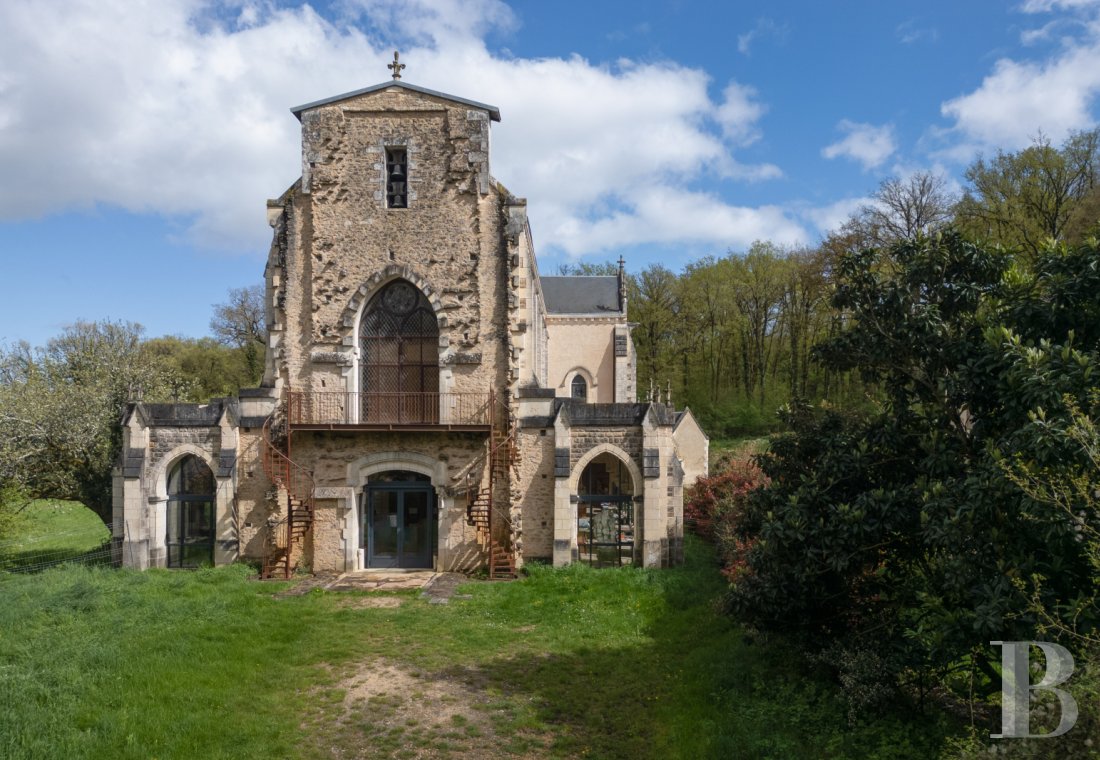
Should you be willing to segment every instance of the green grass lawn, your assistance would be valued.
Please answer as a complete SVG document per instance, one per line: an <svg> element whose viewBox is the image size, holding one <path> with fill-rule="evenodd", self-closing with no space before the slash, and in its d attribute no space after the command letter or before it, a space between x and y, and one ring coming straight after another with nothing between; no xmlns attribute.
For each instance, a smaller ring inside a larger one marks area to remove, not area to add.
<svg viewBox="0 0 1100 760"><path fill-rule="evenodd" d="M666 571L533 568L530 577L513 583L468 583L448 605L431 605L414 593L391 595L313 592L299 597L275 598L286 585L252 581L244 566L185 572L139 572L72 566L0 581L0 758L151 758L538 757L667 758L935 757L945 731L941 724L909 714L879 716L873 725L848 728L842 695L782 648L754 643L715 607L724 587L706 546L691 540L686 567Z"/></svg>
<svg viewBox="0 0 1100 760"><path fill-rule="evenodd" d="M110 537L109 529L96 514L79 502L49 499L40 499L31 502L17 512L13 526L13 535L0 541L0 571L36 568L52 562L110 560L106 550Z"/></svg>

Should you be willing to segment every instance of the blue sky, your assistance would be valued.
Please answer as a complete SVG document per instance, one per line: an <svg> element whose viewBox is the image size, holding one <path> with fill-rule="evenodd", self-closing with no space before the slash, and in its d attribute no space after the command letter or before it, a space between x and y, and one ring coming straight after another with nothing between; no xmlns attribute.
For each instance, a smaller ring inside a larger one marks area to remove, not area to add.
<svg viewBox="0 0 1100 760"><path fill-rule="evenodd" d="M143 323L150 334L205 335L212 304L224 299L228 288L259 282L271 232L264 222L264 200L278 195L298 176L298 125L289 107L383 81L393 48L401 48L407 82L494 104L504 119L493 127L492 173L514 193L527 197L543 272L567 260L610 260L624 253L632 270L659 261L675 269L702 255L744 250L756 239L810 246L857 208L884 178L932 169L961 190L964 169L980 153L1019 149L1041 132L1055 141L1095 125L1100 91L1100 0L861 2L540 1L342 0L333 3L92 0L5 0L0 10L0 341L41 343L76 319L125 319Z"/></svg>

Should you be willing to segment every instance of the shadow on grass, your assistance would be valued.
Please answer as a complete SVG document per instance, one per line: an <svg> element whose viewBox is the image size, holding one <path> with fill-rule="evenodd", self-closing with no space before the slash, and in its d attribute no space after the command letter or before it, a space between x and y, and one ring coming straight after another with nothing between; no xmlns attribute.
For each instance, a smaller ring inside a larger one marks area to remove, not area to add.
<svg viewBox="0 0 1100 760"><path fill-rule="evenodd" d="M789 650L778 645L753 643L735 623L717 611L724 584L706 550L696 546L688 567L661 571L596 571L586 580L600 583L599 573L628 572L660 590L645 613L640 645L606 645L608 636L587 637L583 625L575 628L575 648L550 654L525 653L446 670L444 674L490 696L496 732L506 752L610 758L876 758L937 757L950 728L943 722L900 713L880 717L864 726L849 726L843 693Z"/></svg>
<svg viewBox="0 0 1100 760"><path fill-rule="evenodd" d="M89 566L109 566L113 564L113 553L110 538L95 548L83 550L76 549L32 550L0 553L0 576L4 573L34 573L63 565L71 564Z"/></svg>

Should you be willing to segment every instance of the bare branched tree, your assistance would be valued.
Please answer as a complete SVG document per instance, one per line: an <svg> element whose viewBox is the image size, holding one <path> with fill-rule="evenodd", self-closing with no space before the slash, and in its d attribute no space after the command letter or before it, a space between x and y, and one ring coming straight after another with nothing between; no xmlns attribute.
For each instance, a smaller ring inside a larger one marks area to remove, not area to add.
<svg viewBox="0 0 1100 760"><path fill-rule="evenodd" d="M220 343L240 349L243 353L250 376L254 382L259 379L262 368L262 351L266 343L266 332L264 310L264 288L261 283L250 287L230 289L228 302L214 305L214 315L209 324L214 336Z"/></svg>
<svg viewBox="0 0 1100 760"><path fill-rule="evenodd" d="M853 236L860 247L882 247L904 240L910 240L920 235L928 235L946 226L952 219L956 199L949 191L944 177L928 171L921 171L903 179L892 177L883 180L872 197L872 202L861 207L842 227L841 234Z"/></svg>

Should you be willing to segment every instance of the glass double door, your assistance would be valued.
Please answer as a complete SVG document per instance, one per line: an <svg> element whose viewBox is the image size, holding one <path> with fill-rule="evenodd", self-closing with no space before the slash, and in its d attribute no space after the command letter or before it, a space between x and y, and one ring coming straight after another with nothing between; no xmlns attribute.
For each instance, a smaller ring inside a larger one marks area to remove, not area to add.
<svg viewBox="0 0 1100 760"><path fill-rule="evenodd" d="M432 549L434 530L434 489L421 485L381 484L368 487L365 493L366 507L363 511L363 535L365 539L367 568L430 568L432 564Z"/></svg>
<svg viewBox="0 0 1100 760"><path fill-rule="evenodd" d="M213 501L201 500L202 497L185 496L170 499L167 511L167 529L166 542L168 567L177 568L194 568L213 564L213 554L215 534L215 511Z"/></svg>
<svg viewBox="0 0 1100 760"><path fill-rule="evenodd" d="M578 502L578 547L580 560L596 567L606 567L630 565L634 563L635 541L634 505L632 496L590 495L580 495Z"/></svg>

